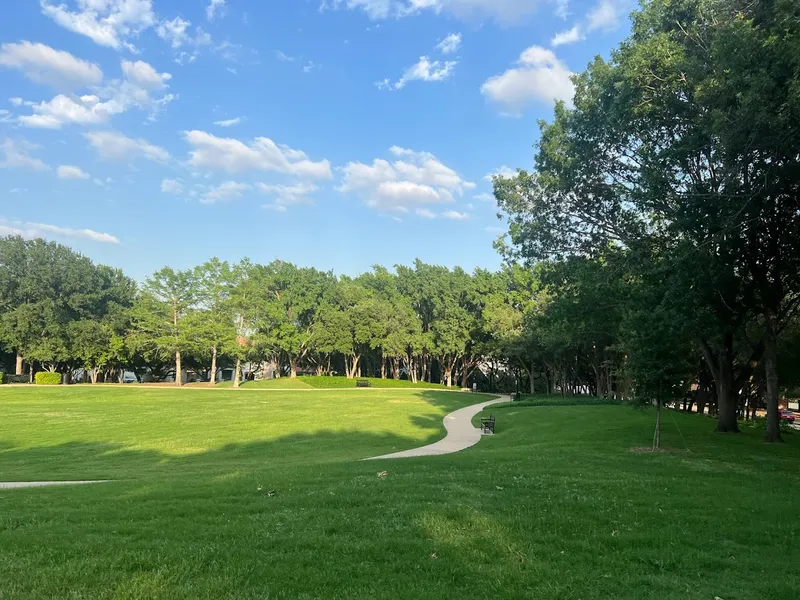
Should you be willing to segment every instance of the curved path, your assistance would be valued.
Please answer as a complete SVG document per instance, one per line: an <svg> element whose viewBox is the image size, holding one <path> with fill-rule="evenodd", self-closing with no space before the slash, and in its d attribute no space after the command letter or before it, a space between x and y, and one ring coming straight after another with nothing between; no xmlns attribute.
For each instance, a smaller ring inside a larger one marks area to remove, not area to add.
<svg viewBox="0 0 800 600"><path fill-rule="evenodd" d="M42 481L20 482L0 482L0 489L12 489L36 487L56 486L67 485L82 485L108 482L108 480L89 480L85 481Z"/></svg>
<svg viewBox="0 0 800 600"><path fill-rule="evenodd" d="M481 430L472 426L472 420L474 416L483 411L486 407L496 404L509 402L511 398L507 396L458 409L445 416L443 422L447 432L446 437L432 444L417 448L369 458L363 460L372 460L441 455L455 453L477 444L481 438Z"/></svg>

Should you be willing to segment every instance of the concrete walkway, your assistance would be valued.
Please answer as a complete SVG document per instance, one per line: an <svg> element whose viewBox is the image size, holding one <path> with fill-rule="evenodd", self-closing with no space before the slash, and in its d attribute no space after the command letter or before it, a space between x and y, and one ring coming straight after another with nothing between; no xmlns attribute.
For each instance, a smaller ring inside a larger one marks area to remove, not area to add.
<svg viewBox="0 0 800 600"><path fill-rule="evenodd" d="M443 421L447 434L445 438L432 444L417 448L369 458L364 460L372 460L441 455L455 453L470 447L478 443L482 437L481 430L472 426L472 418L489 406L496 404L508 402L512 399L508 395L500 398L465 407L446 415Z"/></svg>
<svg viewBox="0 0 800 600"><path fill-rule="evenodd" d="M0 489L12 489L38 487L70 485L80 485L100 483L108 482L108 480L88 480L84 481L43 481L21 482L0 482Z"/></svg>

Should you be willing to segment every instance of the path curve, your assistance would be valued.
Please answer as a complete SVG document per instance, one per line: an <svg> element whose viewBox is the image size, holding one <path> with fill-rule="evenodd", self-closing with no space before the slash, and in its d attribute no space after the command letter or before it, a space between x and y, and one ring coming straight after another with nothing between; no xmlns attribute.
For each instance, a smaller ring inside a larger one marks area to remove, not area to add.
<svg viewBox="0 0 800 600"><path fill-rule="evenodd" d="M82 481L41 481L19 482L0 482L0 489L13 489L37 487L72 485L82 485L108 482L110 480L84 480Z"/></svg>
<svg viewBox="0 0 800 600"><path fill-rule="evenodd" d="M472 426L472 418L489 406L501 403L505 403L511 400L508 395L496 399L465 407L457 410L445 416L443 422L447 433L446 437L434 443L421 447L369 458L363 460L373 460L441 455L455 453L470 447L478 443L482 437L481 430Z"/></svg>

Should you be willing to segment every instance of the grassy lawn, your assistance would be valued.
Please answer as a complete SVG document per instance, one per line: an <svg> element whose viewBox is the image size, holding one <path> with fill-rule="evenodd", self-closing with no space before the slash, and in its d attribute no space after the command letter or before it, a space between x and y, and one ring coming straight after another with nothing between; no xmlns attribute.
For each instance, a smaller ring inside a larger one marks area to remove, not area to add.
<svg viewBox="0 0 800 600"><path fill-rule="evenodd" d="M0 479L113 478L120 481L96 486L0 491L0 598L320 598L358 598L715 599L782 599L794 597L800 585L800 527L795 512L800 492L800 440L793 434L783 446L764 446L754 430L735 436L715 436L712 421L701 415L665 414L664 444L684 450L657 454L631 452L630 447L649 445L654 413L620 406L493 407L498 433L459 455L363 463L358 458L415 446L441 437L441 415L481 399L472 395L412 390L303 392L92 388L0 389Z"/></svg>
<svg viewBox="0 0 800 600"><path fill-rule="evenodd" d="M302 376L295 378L282 377L277 379L254 381L246 381L241 383L241 388L275 389L356 389L356 379L348 379L344 377L312 376ZM416 383L406 380L400 380L373 378L357 378L369 381L372 387L398 389L396 388L437 389L448 389L443 384L421 382ZM217 384L217 388L232 388L232 382L227 381ZM197 383L190 386L202 386L207 384Z"/></svg>

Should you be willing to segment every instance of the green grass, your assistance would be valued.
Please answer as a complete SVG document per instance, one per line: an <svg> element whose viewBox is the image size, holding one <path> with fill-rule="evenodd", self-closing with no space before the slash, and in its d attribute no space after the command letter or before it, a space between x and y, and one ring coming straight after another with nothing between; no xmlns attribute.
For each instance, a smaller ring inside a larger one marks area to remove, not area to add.
<svg viewBox="0 0 800 600"><path fill-rule="evenodd" d="M6 388L0 391L0 479L109 477L120 481L96 486L0 491L0 598L22 598L431 599L456 598L609 599L784 600L800 589L797 500L800 495L800 444L796 433L783 446L765 446L753 430L734 437L712 434L713 422L704 416L668 412L664 419L664 445L685 450L655 454L630 451L651 442L654 413L622 406L492 407L498 433L459 455L366 463L356 459L429 442L442 434L441 415L481 399L472 395L413 390L252 392L81 387L53 389Z"/></svg>
<svg viewBox="0 0 800 600"><path fill-rule="evenodd" d="M502 408L518 407L523 406L582 406L605 405L616 405L624 403L612 398L608 398L589 396L572 396L550 395L543 394L541 395L522 395L520 399L509 404L501 405Z"/></svg>
<svg viewBox="0 0 800 600"><path fill-rule="evenodd" d="M333 388L356 388L356 380L366 380L370 382L371 387L382 388L407 388L430 389L448 389L443 384L423 382L414 383L410 381L406 380L383 379L366 377L354 379L348 379L344 377L310 376L299 377L299 381L303 382L313 387L326 389Z"/></svg>
<svg viewBox="0 0 800 600"><path fill-rule="evenodd" d="M312 387L300 379L296 378L291 378L281 377L283 378L254 381L247 381L241 382L240 387L246 389L311 389ZM221 389L234 387L231 381L217 383L216 387ZM201 383L196 385L201 386L205 384Z"/></svg>
<svg viewBox="0 0 800 600"><path fill-rule="evenodd" d="M295 378L284 377L276 379L256 381L246 381L241 384L240 388L281 389L356 389L356 379L348 379L344 377L312 376L302 376ZM448 389L443 384L422 382L416 383L406 380L400 380L373 378L366 377L357 379L370 381L370 387L385 389L389 388L394 389L402 388L409 389L413 388L420 389ZM215 387L222 388L232 388L232 382L221 382ZM205 384L190 384L197 387Z"/></svg>

